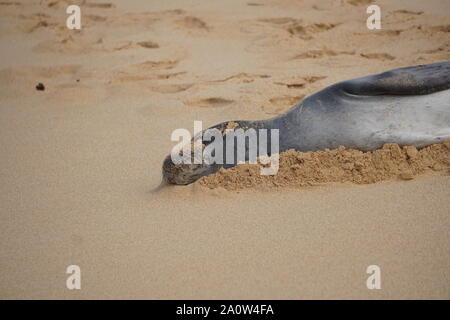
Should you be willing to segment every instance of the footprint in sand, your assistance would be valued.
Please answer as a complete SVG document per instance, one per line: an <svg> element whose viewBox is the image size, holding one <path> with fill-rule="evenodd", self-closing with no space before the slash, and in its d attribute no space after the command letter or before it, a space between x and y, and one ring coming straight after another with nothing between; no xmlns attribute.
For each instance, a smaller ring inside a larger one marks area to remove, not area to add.
<svg viewBox="0 0 450 320"><path fill-rule="evenodd" d="M151 90L155 92L166 94L172 94L188 90L190 88L194 85L192 84L169 84L167 85L159 85L150 87Z"/></svg>
<svg viewBox="0 0 450 320"><path fill-rule="evenodd" d="M440 53L446 51L446 52L450 52L450 43L447 43L447 44L439 46L439 47L433 49L422 51L418 51L421 53L429 54Z"/></svg>
<svg viewBox="0 0 450 320"><path fill-rule="evenodd" d="M302 78L309 83L310 84L311 84L324 79L327 77L325 76L307 76Z"/></svg>
<svg viewBox="0 0 450 320"><path fill-rule="evenodd" d="M231 104L235 101L232 100L218 97L212 97L210 98L200 99L196 99L184 101L184 104L188 106L195 107L213 107L211 108L219 107L223 107Z"/></svg>
<svg viewBox="0 0 450 320"><path fill-rule="evenodd" d="M115 5L111 3L85 3L84 2L83 7L93 8L97 8L106 9L115 8Z"/></svg>
<svg viewBox="0 0 450 320"><path fill-rule="evenodd" d="M83 16L84 20L88 22L103 22L107 21L107 17L98 15L90 14L86 14L84 15Z"/></svg>
<svg viewBox="0 0 450 320"><path fill-rule="evenodd" d="M182 71L184 72L179 72L169 73L159 74L157 75L157 79L164 80L170 79L176 77L178 77L187 73L187 72Z"/></svg>
<svg viewBox="0 0 450 320"><path fill-rule="evenodd" d="M280 114L284 112L294 105L302 100L305 96L306 95L290 96L285 95L283 96L279 96L269 99L270 104L268 105L264 105L262 108L265 113L273 115Z"/></svg>
<svg viewBox="0 0 450 320"><path fill-rule="evenodd" d="M316 23L308 25L304 25L299 23L295 23L291 25L286 29L292 36L297 36L305 40L309 40L313 38L312 34L321 32L329 30L335 27L337 25L335 24Z"/></svg>
<svg viewBox="0 0 450 320"><path fill-rule="evenodd" d="M165 70L169 70L173 68L178 64L178 60L163 60L161 61L148 61L141 63L130 65L116 72L113 77L113 82L117 82L121 83L128 82L135 82L139 81L160 79L163 80L178 76L186 72L169 73L161 74L155 74L154 71Z"/></svg>
<svg viewBox="0 0 450 320"><path fill-rule="evenodd" d="M304 88L307 84L311 84L326 78L325 76L305 76L307 77L303 77L298 80L294 81L285 81L273 82L276 84L285 86L290 89L300 89Z"/></svg>
<svg viewBox="0 0 450 320"><path fill-rule="evenodd" d="M138 45L144 48L154 49L155 48L159 48L159 47L158 43L151 41L142 41L137 43Z"/></svg>
<svg viewBox="0 0 450 320"><path fill-rule="evenodd" d="M85 1L79 1L61 0L53 0L51 1L45 1L43 2L48 2L47 6L50 8L58 9L61 8L68 8L66 7L72 4L77 5L83 5ZM40 1L41 3L44 1Z"/></svg>
<svg viewBox="0 0 450 320"><path fill-rule="evenodd" d="M347 3L355 6L364 5L368 5L374 2L374 0L346 0Z"/></svg>
<svg viewBox="0 0 450 320"><path fill-rule="evenodd" d="M303 96L305 95L301 95L299 96L280 96L274 97L269 99L269 102L273 105L279 107L287 107L285 106L291 107L305 97Z"/></svg>
<svg viewBox="0 0 450 320"><path fill-rule="evenodd" d="M268 75L256 75L245 73L240 73L233 75L223 79L209 81L212 82L223 82L242 83L250 83L256 80L257 79L266 78L270 78L270 76Z"/></svg>
<svg viewBox="0 0 450 320"><path fill-rule="evenodd" d="M192 30L201 30L208 31L210 28L204 21L196 17L191 16L187 16L183 18L175 21L176 24L184 28Z"/></svg>
<svg viewBox="0 0 450 320"><path fill-rule="evenodd" d="M20 14L19 16L20 22L18 25L19 29L26 33L32 33L38 29L51 28L58 26L58 25L54 20L53 22L51 18L48 14L42 13L37 13L28 15Z"/></svg>
<svg viewBox="0 0 450 320"><path fill-rule="evenodd" d="M385 36L397 36L401 34L404 30L397 29L395 30L370 30L370 35ZM369 33L365 33L364 35L365 35L369 34Z"/></svg>
<svg viewBox="0 0 450 320"><path fill-rule="evenodd" d="M433 49L422 51L418 51L418 53L427 54L427 55L430 54L434 55L434 59L439 60L450 60L450 43L446 43L448 44L445 44ZM419 56L420 59L423 59L423 57Z"/></svg>
<svg viewBox="0 0 450 320"><path fill-rule="evenodd" d="M111 9L117 7L112 3L102 2L100 3L88 2L85 0L60 0L42 1L42 0L39 2L48 2L47 6L50 8L54 8L58 9L61 8L65 8L70 5L77 5L84 8L105 9Z"/></svg>
<svg viewBox="0 0 450 320"><path fill-rule="evenodd" d="M282 25L290 23L295 23L301 21L301 20L296 19L288 17L277 17L275 18L264 18L258 19L258 21L273 24L278 25Z"/></svg>
<svg viewBox="0 0 450 320"><path fill-rule="evenodd" d="M133 65L133 67L144 70L156 70L171 69L175 67L178 63L180 61L176 60L163 60L159 61L147 61L137 64Z"/></svg>
<svg viewBox="0 0 450 320"><path fill-rule="evenodd" d="M421 15L425 12L421 11L415 11L405 10L401 9L403 10L396 10L392 12L395 13L404 14L415 15Z"/></svg>
<svg viewBox="0 0 450 320"><path fill-rule="evenodd" d="M366 53L361 53L360 56L366 58L366 59L370 59L383 60L381 61L388 60L395 60L395 57L386 53L372 53L364 54Z"/></svg>
<svg viewBox="0 0 450 320"><path fill-rule="evenodd" d="M86 35L78 32L59 40L48 40L38 43L34 48L33 46L33 51L38 52L49 52L69 54L73 55L82 54L86 54L95 51L103 51L103 39L100 37L96 37L93 35Z"/></svg>
<svg viewBox="0 0 450 320"><path fill-rule="evenodd" d="M313 38L313 34L329 30L337 26L339 24L325 23L316 23L308 24L301 22L303 20L286 17L281 17L277 18L273 18L259 19L259 21L272 24L285 30L290 34L297 37L301 38L304 40L310 40Z"/></svg>
<svg viewBox="0 0 450 320"><path fill-rule="evenodd" d="M1 3L0 1L0 6L19 6L22 4L18 2L16 2L2 1Z"/></svg>
<svg viewBox="0 0 450 320"><path fill-rule="evenodd" d="M298 55L295 56L291 59L300 59L319 58L328 56L349 55L353 55L356 53L353 51L336 51L328 49L323 49L321 50L313 50L307 51Z"/></svg>
<svg viewBox="0 0 450 320"><path fill-rule="evenodd" d="M442 32L446 33L450 32L450 25L444 25L440 26L434 26L430 28L432 30L430 31L437 32Z"/></svg>

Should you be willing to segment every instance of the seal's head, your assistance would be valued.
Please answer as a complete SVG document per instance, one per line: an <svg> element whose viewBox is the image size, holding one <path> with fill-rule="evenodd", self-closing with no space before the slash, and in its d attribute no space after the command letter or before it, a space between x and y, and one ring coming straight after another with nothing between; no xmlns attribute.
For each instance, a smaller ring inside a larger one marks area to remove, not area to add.
<svg viewBox="0 0 450 320"><path fill-rule="evenodd" d="M195 136L191 141L190 156L188 154L186 160L189 160L181 163L175 163L170 155L166 157L163 163L162 170L163 178L167 183L181 185L191 184L202 177L217 172L222 167L227 168L234 165L218 164L212 159L212 155L207 154L203 154L204 148L212 142L210 141L201 140L201 144L197 145L194 143L205 136L205 131L215 132L216 129L219 139L224 139L221 143L223 147L223 155L226 155L226 143L224 137L228 133L224 130L229 129L233 130L238 126L240 126L243 121L224 122L210 128ZM196 148L201 148L201 164L196 164L194 159L199 156L195 153ZM181 150L178 154L179 157L184 160L183 153ZM214 136L212 141L216 141Z"/></svg>
<svg viewBox="0 0 450 320"><path fill-rule="evenodd" d="M163 163L162 170L163 178L167 183L181 185L186 185L194 182L200 178L215 172L219 169L219 165L213 164L208 164L203 162L202 164L193 164L195 163L187 164L182 163L180 164L175 164L172 160L170 155L166 157Z"/></svg>

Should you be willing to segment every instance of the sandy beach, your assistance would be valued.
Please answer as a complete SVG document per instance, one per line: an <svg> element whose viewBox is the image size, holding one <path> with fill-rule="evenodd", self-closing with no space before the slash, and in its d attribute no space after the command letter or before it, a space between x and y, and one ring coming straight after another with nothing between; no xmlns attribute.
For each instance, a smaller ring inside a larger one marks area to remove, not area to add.
<svg viewBox="0 0 450 320"><path fill-rule="evenodd" d="M445 0L322 0L174 1L152 0L109 1L13 0L0 2L0 299L450 299L450 160L440 153L439 166L422 168L406 179L390 174L367 180L338 179L268 188L230 188L217 179L208 185L199 182L186 186L161 186L161 164L175 144L169 137L177 127L192 130L194 120L203 120L204 127L236 119L257 120L280 114L305 97L336 82L407 66L450 60L450 2ZM369 30L366 26L368 4L378 4L382 11L382 30ZM77 3L81 9L82 30L68 30L66 7ZM66 289L66 267L77 264L81 269L81 290ZM372 264L381 267L381 290L368 290L366 268ZM46 90L35 90L40 82Z"/></svg>

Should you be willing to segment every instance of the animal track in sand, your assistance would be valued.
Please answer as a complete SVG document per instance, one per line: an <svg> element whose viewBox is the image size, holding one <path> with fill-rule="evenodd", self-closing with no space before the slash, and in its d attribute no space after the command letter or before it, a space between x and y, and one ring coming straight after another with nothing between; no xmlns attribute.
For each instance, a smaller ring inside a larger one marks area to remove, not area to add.
<svg viewBox="0 0 450 320"><path fill-rule="evenodd" d="M302 82L295 82L291 83L281 82L273 82L278 85L282 85L287 87L291 89L293 88L296 89L304 88L306 84L305 82L301 83Z"/></svg>
<svg viewBox="0 0 450 320"><path fill-rule="evenodd" d="M223 79L209 81L212 82L228 82L245 83L249 83L261 78L270 78L270 76L268 75L256 75L245 73L240 73L233 75Z"/></svg>
<svg viewBox="0 0 450 320"><path fill-rule="evenodd" d="M305 40L309 40L313 38L312 37L311 33L316 33L321 32L332 29L337 25L335 24L316 23L304 26L304 25L297 23L295 23L291 25L286 29L291 35L297 36Z"/></svg>
<svg viewBox="0 0 450 320"><path fill-rule="evenodd" d="M406 29L384 29L380 30L368 30L365 32L355 32L354 35L363 36L365 37L370 36L386 36L390 37L399 36L401 33L406 31Z"/></svg>
<svg viewBox="0 0 450 320"><path fill-rule="evenodd" d="M298 20L293 18L287 17L278 17L274 18L262 18L257 21L259 21L272 24L281 25L291 23L295 23L301 20Z"/></svg>
<svg viewBox="0 0 450 320"><path fill-rule="evenodd" d="M262 108L264 112L268 114L273 115L279 114L284 112L289 108L296 104L300 101L306 96L304 95L292 96L282 95L284 96L280 96L274 97L269 99L270 105L264 105Z"/></svg>
<svg viewBox="0 0 450 320"><path fill-rule="evenodd" d="M417 11L403 10L396 10L392 12L395 13L403 14L416 15L421 15L425 12L421 11L419 11L415 12Z"/></svg>
<svg viewBox="0 0 450 320"><path fill-rule="evenodd" d="M309 83L313 83L326 78L326 76L307 76L302 78Z"/></svg>
<svg viewBox="0 0 450 320"><path fill-rule="evenodd" d="M450 51L450 43L446 43L448 44L442 45L434 49L432 49L424 51L420 51L418 52L428 54L439 53L445 51Z"/></svg>
<svg viewBox="0 0 450 320"><path fill-rule="evenodd" d="M302 22L302 20L288 17L279 17L277 18L269 18L259 19L259 21L272 24L278 26L287 31L291 35L299 37L305 40L309 40L313 38L312 35L313 34L329 30L337 26L339 24L325 23L317 23L307 24Z"/></svg>
<svg viewBox="0 0 450 320"><path fill-rule="evenodd" d="M72 4L77 5L83 8L107 9L109 9L116 8L115 4L106 2L95 3L93 2L88 2L85 0L55 0L53 1L49 1L47 5L48 7L53 8L57 8L66 7ZM42 0L39 2L47 2Z"/></svg>
<svg viewBox="0 0 450 320"><path fill-rule="evenodd" d="M233 100L217 97L210 97L212 98L199 99L195 99L184 101L184 104L188 106L195 107L223 107L231 104L235 101Z"/></svg>
<svg viewBox="0 0 450 320"><path fill-rule="evenodd" d="M275 106L292 106L304 98L304 95L299 95L301 96L279 96L271 98L269 100L270 103Z"/></svg>
<svg viewBox="0 0 450 320"><path fill-rule="evenodd" d="M158 74L156 79L165 80L172 78L177 77L181 75L188 73L186 72L176 72L174 73Z"/></svg>
<svg viewBox="0 0 450 320"><path fill-rule="evenodd" d="M163 60L159 61L146 61L132 66L137 67L140 69L146 70L150 69L153 70L170 69L174 68L178 63L180 61L176 60Z"/></svg>
<svg viewBox="0 0 450 320"><path fill-rule="evenodd" d="M307 76L306 77L302 77L299 81L275 82L275 84L279 85L283 85L291 89L299 89L304 88L307 84L311 84L318 81L327 78L324 76Z"/></svg>
<svg viewBox="0 0 450 320"><path fill-rule="evenodd" d="M140 41L142 42L138 42L137 44L142 47L147 48L153 49L154 48L159 48L159 47L158 43L151 41Z"/></svg>
<svg viewBox="0 0 450 320"><path fill-rule="evenodd" d="M364 54L366 53L361 53L360 56L369 59L386 60L395 60L395 57L390 55L386 53L372 53Z"/></svg>
<svg viewBox="0 0 450 320"><path fill-rule="evenodd" d="M350 55L354 55L356 53L353 51L336 51L328 49L323 49L319 50L313 50L307 51L298 55L295 56L291 59L301 59L316 58L320 58L326 56Z"/></svg>
<svg viewBox="0 0 450 320"><path fill-rule="evenodd" d="M150 76L144 75L138 75L121 71L116 74L114 78L114 82L124 83L129 82L134 82L148 80L153 80L154 78L154 76L148 75Z"/></svg>
<svg viewBox="0 0 450 320"><path fill-rule="evenodd" d="M40 52L52 52L70 54L76 55L79 54L85 54L97 50L102 50L103 39L100 37L82 36L80 32L76 32L73 37L70 35L60 40L48 40L38 43L33 49L33 51Z"/></svg>
<svg viewBox="0 0 450 320"><path fill-rule="evenodd" d="M209 30L210 28L204 21L196 17L191 16L187 16L183 18L175 21L178 25L184 28L190 29L201 30Z"/></svg>
<svg viewBox="0 0 450 320"><path fill-rule="evenodd" d="M170 84L166 85L162 85L152 86L151 89L153 91L166 94L171 94L180 92L185 91L192 87L194 85L192 84Z"/></svg>
<svg viewBox="0 0 450 320"><path fill-rule="evenodd" d="M104 9L115 8L115 5L111 3L85 3L84 2L83 7L94 8L100 8Z"/></svg>
<svg viewBox="0 0 450 320"><path fill-rule="evenodd" d="M58 25L54 20L53 22L51 18L48 14L42 13L35 13L27 15L21 14L17 17L19 17L19 21L18 28L26 33L32 33L37 30L41 28L54 27Z"/></svg>
<svg viewBox="0 0 450 320"><path fill-rule="evenodd" d="M443 32L447 33L450 32L450 25L443 25L441 26L434 26L430 27L430 30L434 32Z"/></svg>
<svg viewBox="0 0 450 320"><path fill-rule="evenodd" d="M103 22L107 21L107 17L103 16L96 15L90 14L86 14L82 16L86 21L91 22Z"/></svg>
<svg viewBox="0 0 450 320"><path fill-rule="evenodd" d="M14 2L2 1L1 3L0 1L0 5L3 6L19 6L22 4L18 2Z"/></svg>
<svg viewBox="0 0 450 320"><path fill-rule="evenodd" d="M176 9L174 10L154 11L142 12L126 12L121 14L115 13L114 15L109 13L107 21L101 23L111 29L116 28L124 28L125 25L130 27L148 29L150 25L163 21L165 19L171 19L176 16L177 17L185 13L183 10Z"/></svg>
<svg viewBox="0 0 450 320"><path fill-rule="evenodd" d="M113 77L113 81L118 81L119 83L130 82L134 82L148 80L165 80L176 77L186 74L186 72L179 72L158 74L148 71L154 71L170 69L176 65L177 61L149 61L142 63L129 66L115 73ZM170 91L173 89L163 89L162 90Z"/></svg>
<svg viewBox="0 0 450 320"><path fill-rule="evenodd" d="M361 5L368 5L374 2L374 0L347 0L346 2L349 4L356 6Z"/></svg>

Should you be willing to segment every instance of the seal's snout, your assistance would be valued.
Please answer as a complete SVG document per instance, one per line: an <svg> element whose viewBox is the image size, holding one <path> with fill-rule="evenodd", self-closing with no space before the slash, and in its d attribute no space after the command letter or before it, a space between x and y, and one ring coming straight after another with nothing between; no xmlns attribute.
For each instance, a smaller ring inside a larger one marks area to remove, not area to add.
<svg viewBox="0 0 450 320"><path fill-rule="evenodd" d="M180 171L179 165L174 164L170 156L167 156L163 162L162 171L164 181L171 184L188 184L186 183L181 183L180 179L179 178L181 169Z"/></svg>
<svg viewBox="0 0 450 320"><path fill-rule="evenodd" d="M170 184L182 185L186 185L194 182L200 178L204 176L214 172L218 170L218 165L209 165L204 163L200 164L183 164L185 163L178 164L174 164L169 154L163 162L162 171L164 181Z"/></svg>

